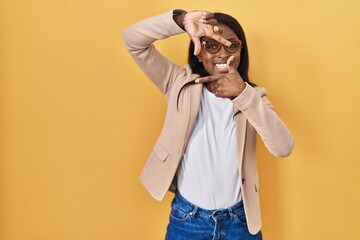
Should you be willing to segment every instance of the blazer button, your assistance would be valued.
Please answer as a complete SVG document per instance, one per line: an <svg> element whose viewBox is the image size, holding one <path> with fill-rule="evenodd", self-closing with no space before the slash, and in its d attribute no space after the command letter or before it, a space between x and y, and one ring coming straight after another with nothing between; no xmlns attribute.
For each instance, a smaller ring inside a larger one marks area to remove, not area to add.
<svg viewBox="0 0 360 240"><path fill-rule="evenodd" d="M242 184L246 183L245 182L245 178L242 178Z"/></svg>

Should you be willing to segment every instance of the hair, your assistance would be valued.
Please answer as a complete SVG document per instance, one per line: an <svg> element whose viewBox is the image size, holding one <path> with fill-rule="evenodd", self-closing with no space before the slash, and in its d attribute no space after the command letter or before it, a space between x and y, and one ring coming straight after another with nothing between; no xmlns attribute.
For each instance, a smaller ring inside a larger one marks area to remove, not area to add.
<svg viewBox="0 0 360 240"><path fill-rule="evenodd" d="M257 86L253 83L251 83L248 75L249 63L248 49L245 34L241 26L237 20L231 16L227 14L216 12L214 15L214 19L216 19L218 23L224 24L232 30L242 42L241 55L240 63L237 70L244 81L248 83L253 86ZM203 65L194 54L194 45L192 41L190 41L188 56L188 62L193 73L199 74L201 76L207 76L210 74L204 69Z"/></svg>

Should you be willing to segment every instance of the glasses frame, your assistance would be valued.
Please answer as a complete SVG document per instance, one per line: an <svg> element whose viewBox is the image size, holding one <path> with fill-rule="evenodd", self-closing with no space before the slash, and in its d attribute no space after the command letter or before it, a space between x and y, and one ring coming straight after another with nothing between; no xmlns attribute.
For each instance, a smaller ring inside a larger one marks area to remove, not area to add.
<svg viewBox="0 0 360 240"><path fill-rule="evenodd" d="M229 41L232 43L234 42L239 43L239 48L234 51L229 51L229 47L213 39L209 39L207 40L203 40L201 44L204 48L204 50L208 52L208 53L215 54L219 52L222 47L224 47L225 51L228 53L234 53L241 49L242 47L242 41L238 39L228 40ZM215 51L210 51L208 50L210 49L206 48L206 44L210 42L214 42L220 45L220 47Z"/></svg>

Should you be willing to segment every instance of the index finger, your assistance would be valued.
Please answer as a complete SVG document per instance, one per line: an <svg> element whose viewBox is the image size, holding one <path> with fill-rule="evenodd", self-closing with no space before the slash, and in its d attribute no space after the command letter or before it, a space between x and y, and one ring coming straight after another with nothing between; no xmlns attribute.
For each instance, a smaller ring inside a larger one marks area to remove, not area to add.
<svg viewBox="0 0 360 240"><path fill-rule="evenodd" d="M201 77L195 80L195 83L202 83L213 82L218 80L222 78L222 76L220 75L213 75L215 76L211 76Z"/></svg>
<svg viewBox="0 0 360 240"><path fill-rule="evenodd" d="M226 39L215 33L214 32L213 36L210 37L212 38L218 42L219 42L227 46L231 46L231 42Z"/></svg>
<svg viewBox="0 0 360 240"><path fill-rule="evenodd" d="M212 19L214 17L214 13L210 12L203 12L202 19L207 20Z"/></svg>

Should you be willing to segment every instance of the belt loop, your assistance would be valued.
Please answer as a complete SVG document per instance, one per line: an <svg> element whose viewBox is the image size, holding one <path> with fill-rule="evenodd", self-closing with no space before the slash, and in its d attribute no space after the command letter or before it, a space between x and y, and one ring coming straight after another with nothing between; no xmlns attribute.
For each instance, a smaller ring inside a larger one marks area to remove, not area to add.
<svg viewBox="0 0 360 240"><path fill-rule="evenodd" d="M188 214L192 217L195 217L198 210L198 206L194 205L194 209Z"/></svg>
<svg viewBox="0 0 360 240"><path fill-rule="evenodd" d="M232 207L229 207L228 209L230 217L230 218L234 218L234 216Z"/></svg>

